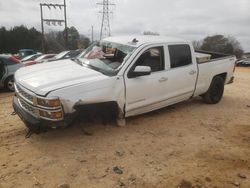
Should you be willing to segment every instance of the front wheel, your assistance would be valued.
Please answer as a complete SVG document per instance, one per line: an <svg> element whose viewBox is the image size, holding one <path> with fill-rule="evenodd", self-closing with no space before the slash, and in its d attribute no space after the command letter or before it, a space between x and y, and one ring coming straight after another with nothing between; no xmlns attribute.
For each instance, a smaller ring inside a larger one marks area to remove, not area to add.
<svg viewBox="0 0 250 188"><path fill-rule="evenodd" d="M9 90L10 91L14 91L14 77L12 76L8 78L7 79L5 83L5 88Z"/></svg>
<svg viewBox="0 0 250 188"><path fill-rule="evenodd" d="M218 76L214 77L208 90L203 96L204 101L209 104L215 104L219 103L223 95L224 91L224 79L221 77Z"/></svg>

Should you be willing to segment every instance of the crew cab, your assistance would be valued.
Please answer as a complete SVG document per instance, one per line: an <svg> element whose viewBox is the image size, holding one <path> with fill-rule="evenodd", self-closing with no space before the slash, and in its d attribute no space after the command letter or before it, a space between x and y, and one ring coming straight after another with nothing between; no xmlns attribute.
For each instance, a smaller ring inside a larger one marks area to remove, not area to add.
<svg viewBox="0 0 250 188"><path fill-rule="evenodd" d="M128 36L124 37L109 37L93 44L82 53L78 58L46 63L22 68L15 73L15 95L13 101L13 108L29 128L48 126L52 127L69 125L78 114L84 116L91 112L106 113L110 112L117 120L117 125L125 125L125 118L127 117L145 113L171 105L201 95L206 103L215 104L219 102L223 95L224 85L233 82L233 74L235 66L236 57L216 53L199 51L194 51L192 43L187 41L171 38L159 36L139 36L135 37Z"/></svg>

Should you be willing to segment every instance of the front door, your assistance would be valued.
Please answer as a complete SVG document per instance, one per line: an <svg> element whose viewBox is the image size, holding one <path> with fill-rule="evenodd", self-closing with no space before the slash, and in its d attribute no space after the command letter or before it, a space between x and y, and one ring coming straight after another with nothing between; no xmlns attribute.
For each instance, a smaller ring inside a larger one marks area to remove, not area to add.
<svg viewBox="0 0 250 188"><path fill-rule="evenodd" d="M126 87L126 116L129 116L143 113L149 111L153 110L152 106L164 99L165 95L165 85L167 80L166 75L165 68L164 45L161 46L149 47L139 54L136 60L132 64L128 72L124 75L125 79ZM151 75L142 76L134 78L130 78L129 73L133 71L136 66L147 66L151 68Z"/></svg>

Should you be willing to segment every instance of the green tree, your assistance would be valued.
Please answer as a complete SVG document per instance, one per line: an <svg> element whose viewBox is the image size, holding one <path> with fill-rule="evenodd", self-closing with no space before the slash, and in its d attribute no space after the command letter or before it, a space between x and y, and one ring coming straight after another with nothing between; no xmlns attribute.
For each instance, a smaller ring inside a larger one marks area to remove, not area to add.
<svg viewBox="0 0 250 188"><path fill-rule="evenodd" d="M213 36L209 36L204 39L200 47L201 50L211 51L224 53L227 54L232 54L236 55L237 58L240 58L243 54L244 52L239 42L233 37L232 36L226 37L222 35L215 35Z"/></svg>
<svg viewBox="0 0 250 188"><path fill-rule="evenodd" d="M31 48L39 51L40 49L41 51L41 33L39 32L34 28L29 29L26 27L22 25L21 26L17 26L10 29L11 30L6 30L6 28L5 27L1 27L0 30L0 53L15 53L19 50L23 48Z"/></svg>
<svg viewBox="0 0 250 188"><path fill-rule="evenodd" d="M34 28L29 29L22 25L18 26L12 28L8 30L4 27L0 27L0 53L17 53L18 50L25 48L30 48L41 52L42 40L42 34ZM65 46L65 31L62 32L58 31L52 31L45 34L44 38L45 40L45 51L48 52L57 53L62 51L66 49ZM89 44L89 39L83 35L80 35L75 27L69 27L68 30L69 38L69 42L68 49L73 50L80 48L86 48Z"/></svg>

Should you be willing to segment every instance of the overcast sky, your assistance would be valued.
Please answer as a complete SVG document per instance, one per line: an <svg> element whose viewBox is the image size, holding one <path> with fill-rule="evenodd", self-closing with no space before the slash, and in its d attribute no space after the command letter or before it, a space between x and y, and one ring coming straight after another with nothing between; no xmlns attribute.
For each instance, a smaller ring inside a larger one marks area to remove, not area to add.
<svg viewBox="0 0 250 188"><path fill-rule="evenodd" d="M200 40L209 35L220 34L235 36L240 42L245 51L250 51L250 0L161 0L152 1L146 0L112 0L117 5L111 9L115 12L111 15L111 27L112 35L141 34L147 30L158 32L162 35L172 36L190 40ZM40 12L39 3L62 3L64 0L0 0L0 26L10 27L22 24L29 27L34 27L40 30ZM91 25L94 26L96 40L100 32L101 16L98 12L101 9L96 4L99 0L67 0L68 26L74 26L83 34L89 37L91 36ZM49 11L44 9L45 18L51 18L60 19L63 15L63 11ZM63 27L52 27L45 24L45 31L63 29Z"/></svg>

